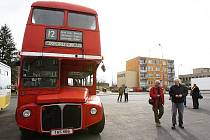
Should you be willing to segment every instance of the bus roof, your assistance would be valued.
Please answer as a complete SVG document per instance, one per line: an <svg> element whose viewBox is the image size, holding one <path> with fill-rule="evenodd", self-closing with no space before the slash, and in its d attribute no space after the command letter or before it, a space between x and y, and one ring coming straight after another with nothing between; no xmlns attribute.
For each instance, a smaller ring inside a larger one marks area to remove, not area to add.
<svg viewBox="0 0 210 140"><path fill-rule="evenodd" d="M59 9L63 9L71 11L75 11L80 12L88 13L92 14L97 15L96 11L92 9L86 7L73 4L61 2L44 1L43 1L36 1L38 2L34 2L32 5L32 7L39 7L52 8Z"/></svg>

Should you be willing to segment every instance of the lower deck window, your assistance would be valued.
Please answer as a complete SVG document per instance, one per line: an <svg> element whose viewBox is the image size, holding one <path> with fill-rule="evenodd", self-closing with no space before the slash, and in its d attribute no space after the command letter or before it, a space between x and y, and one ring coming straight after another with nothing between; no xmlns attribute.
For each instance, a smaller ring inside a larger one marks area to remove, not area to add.
<svg viewBox="0 0 210 140"><path fill-rule="evenodd" d="M93 74L86 72L69 72L68 75L68 86L92 86L93 84Z"/></svg>

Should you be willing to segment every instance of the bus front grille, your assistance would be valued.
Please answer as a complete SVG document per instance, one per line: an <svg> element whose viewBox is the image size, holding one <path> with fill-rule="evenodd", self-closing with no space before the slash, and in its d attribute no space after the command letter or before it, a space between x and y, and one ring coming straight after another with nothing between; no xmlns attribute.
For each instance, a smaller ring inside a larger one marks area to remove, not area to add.
<svg viewBox="0 0 210 140"><path fill-rule="evenodd" d="M53 129L57 129L68 128L78 129L81 128L81 105L72 105L66 104L68 105L63 104L59 104L57 105L51 105L43 106L42 109L42 130L45 131L49 131Z"/></svg>

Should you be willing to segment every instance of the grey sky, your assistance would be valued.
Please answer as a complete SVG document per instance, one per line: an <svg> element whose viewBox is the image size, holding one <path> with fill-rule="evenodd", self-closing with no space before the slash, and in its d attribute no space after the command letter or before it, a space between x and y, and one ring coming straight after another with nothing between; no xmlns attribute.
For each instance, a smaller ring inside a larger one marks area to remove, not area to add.
<svg viewBox="0 0 210 140"><path fill-rule="evenodd" d="M125 61L136 56L148 56L161 58L162 54L161 49L157 44L161 43L163 50L163 57L166 58L175 60L176 73L177 75L178 69L180 74L192 73L192 68L201 67L210 67L210 61L208 61L210 53L210 7L210 0L131 0L60 0L67 2L86 6L94 9L98 12L101 35L101 40L102 54L105 60L104 61L107 68L107 72L103 73L99 70L99 79L105 79L111 83L112 77L116 80L116 72L125 70ZM12 31L18 49L21 50L22 41L26 22L29 14L30 6L35 0L7 0L5 1L1 1L0 8L0 25L7 24Z"/></svg>

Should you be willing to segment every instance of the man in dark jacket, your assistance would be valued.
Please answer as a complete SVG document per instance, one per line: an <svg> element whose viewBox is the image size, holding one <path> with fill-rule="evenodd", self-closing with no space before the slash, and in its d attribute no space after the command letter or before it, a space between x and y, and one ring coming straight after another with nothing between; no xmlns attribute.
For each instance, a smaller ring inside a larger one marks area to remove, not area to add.
<svg viewBox="0 0 210 140"><path fill-rule="evenodd" d="M179 120L179 127L183 129L184 128L183 125L183 119L184 103L184 98L185 98L187 94L184 86L180 84L180 79L175 79L174 82L175 84L174 85L170 87L169 94L171 98L172 104L172 129L175 129L176 121L177 110L178 110L179 118L178 116Z"/></svg>
<svg viewBox="0 0 210 140"><path fill-rule="evenodd" d="M118 97L117 102L122 102L122 95L123 97L124 88L122 87L120 87L118 93L119 91L119 93Z"/></svg>
<svg viewBox="0 0 210 140"><path fill-rule="evenodd" d="M193 103L193 109L198 109L199 107L198 96L199 98L200 91L197 85L195 83L192 88L191 95L192 95Z"/></svg>

